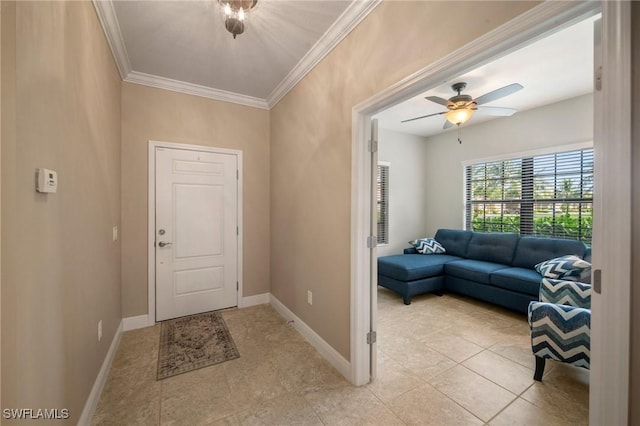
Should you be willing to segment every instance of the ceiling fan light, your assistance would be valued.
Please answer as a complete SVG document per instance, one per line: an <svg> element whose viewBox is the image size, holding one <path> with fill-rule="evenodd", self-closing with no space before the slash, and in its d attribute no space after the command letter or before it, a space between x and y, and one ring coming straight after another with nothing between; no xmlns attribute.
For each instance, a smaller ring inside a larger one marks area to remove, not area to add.
<svg viewBox="0 0 640 426"><path fill-rule="evenodd" d="M445 114L445 118L451 123L459 126L459 125L463 124L469 120L473 114L475 110L467 108L461 109L453 109L449 111Z"/></svg>

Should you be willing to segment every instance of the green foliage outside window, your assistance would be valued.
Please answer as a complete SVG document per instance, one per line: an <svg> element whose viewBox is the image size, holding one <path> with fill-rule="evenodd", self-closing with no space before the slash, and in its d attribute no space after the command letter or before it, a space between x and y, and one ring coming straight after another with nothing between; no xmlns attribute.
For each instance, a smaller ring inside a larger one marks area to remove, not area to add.
<svg viewBox="0 0 640 426"><path fill-rule="evenodd" d="M567 238L576 239L583 241L587 244L591 243L592 236L593 222L592 216L583 216L579 218L570 214L566 213L551 217L540 217L534 218L534 229L531 235L537 236ZM472 220L472 230L486 232L506 232L521 233L520 224L520 217L516 215L490 217L474 216Z"/></svg>

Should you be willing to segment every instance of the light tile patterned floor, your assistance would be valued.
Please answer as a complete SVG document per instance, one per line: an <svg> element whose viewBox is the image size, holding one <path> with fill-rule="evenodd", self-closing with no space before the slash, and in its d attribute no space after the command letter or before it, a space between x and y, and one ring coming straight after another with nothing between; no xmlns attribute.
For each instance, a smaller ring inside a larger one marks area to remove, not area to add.
<svg viewBox="0 0 640 426"><path fill-rule="evenodd" d="M550 362L542 383L533 382L533 358L530 351L526 317L456 295L416 297L410 306L405 306L400 297L383 289L379 289L378 379L366 387L352 387L289 325L268 305L225 311L223 315L241 354L239 359L159 381L155 380L160 326L124 333L93 421L94 425L438 425L559 425L588 423L588 371Z"/></svg>

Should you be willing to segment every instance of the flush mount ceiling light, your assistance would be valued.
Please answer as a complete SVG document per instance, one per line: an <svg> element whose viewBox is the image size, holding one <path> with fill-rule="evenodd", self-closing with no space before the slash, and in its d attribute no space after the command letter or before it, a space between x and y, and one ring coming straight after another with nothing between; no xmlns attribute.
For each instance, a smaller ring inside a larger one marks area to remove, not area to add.
<svg viewBox="0 0 640 426"><path fill-rule="evenodd" d="M245 22L248 12L254 8L257 4L258 0L218 0L224 13L225 19L225 28L232 34L234 39L238 35L243 33L245 28Z"/></svg>

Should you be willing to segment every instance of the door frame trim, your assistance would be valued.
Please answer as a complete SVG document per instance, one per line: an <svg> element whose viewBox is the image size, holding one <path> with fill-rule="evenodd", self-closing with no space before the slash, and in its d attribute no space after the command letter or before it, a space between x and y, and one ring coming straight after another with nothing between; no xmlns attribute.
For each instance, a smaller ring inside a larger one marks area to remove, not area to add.
<svg viewBox="0 0 640 426"><path fill-rule="evenodd" d="M147 258L148 276L148 323L153 326L156 322L155 265L155 230L156 226L155 219L155 156L156 148L163 148L205 152L210 153L236 155L238 173L237 188L237 218L238 230L237 253L237 275L238 279L237 302L238 308L243 307L243 190L243 154L241 150L177 143L149 140L148 145L148 229L147 242L148 254Z"/></svg>

